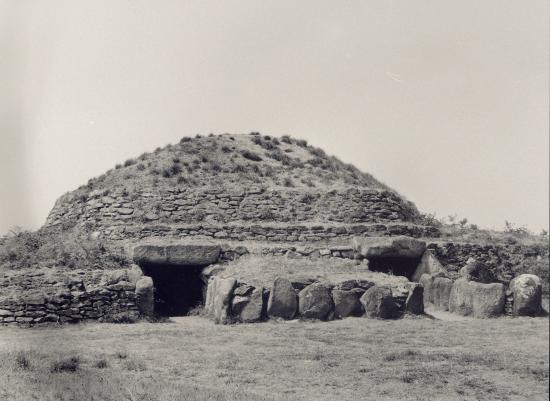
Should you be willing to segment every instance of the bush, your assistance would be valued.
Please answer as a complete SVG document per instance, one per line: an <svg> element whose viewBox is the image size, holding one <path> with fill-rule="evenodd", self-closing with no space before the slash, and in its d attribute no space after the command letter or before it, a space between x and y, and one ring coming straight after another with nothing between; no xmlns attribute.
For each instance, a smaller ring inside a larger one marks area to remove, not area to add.
<svg viewBox="0 0 550 401"><path fill-rule="evenodd" d="M261 161L262 159L260 156L253 152L247 150L243 150L241 153L242 156L247 159L254 161Z"/></svg>
<svg viewBox="0 0 550 401"><path fill-rule="evenodd" d="M292 144L292 142L291 138L287 135L283 135L281 138L281 141L288 144Z"/></svg>
<svg viewBox="0 0 550 401"><path fill-rule="evenodd" d="M146 167L145 166L143 163L140 163L136 166L137 170L141 171L144 171Z"/></svg>
<svg viewBox="0 0 550 401"><path fill-rule="evenodd" d="M170 172L172 176L180 174L182 172L182 168L180 164L176 163L175 163L171 166L170 171Z"/></svg>
<svg viewBox="0 0 550 401"><path fill-rule="evenodd" d="M184 143L189 142L193 139L190 137L182 137L180 141L180 143Z"/></svg>
<svg viewBox="0 0 550 401"><path fill-rule="evenodd" d="M307 140L299 139L301 140L296 140L296 144L301 147L307 147Z"/></svg>
<svg viewBox="0 0 550 401"><path fill-rule="evenodd" d="M133 159L129 159L124 162L124 167L128 167L135 164L137 162Z"/></svg>
<svg viewBox="0 0 550 401"><path fill-rule="evenodd" d="M283 185L286 187L293 187L295 186L294 183L290 177L285 177L283 181Z"/></svg>
<svg viewBox="0 0 550 401"><path fill-rule="evenodd" d="M271 137L267 136L263 137L263 138L259 136L255 136L251 138L252 142L253 142L258 145L267 150L272 150L276 148L276 145L272 142L271 141Z"/></svg>
<svg viewBox="0 0 550 401"><path fill-rule="evenodd" d="M232 152L232 150L229 146L223 145L221 149L223 151L221 152L228 153Z"/></svg>
<svg viewBox="0 0 550 401"><path fill-rule="evenodd" d="M310 147L309 150L310 153L315 156L321 158L325 158L326 156L326 155L325 151L320 148Z"/></svg>

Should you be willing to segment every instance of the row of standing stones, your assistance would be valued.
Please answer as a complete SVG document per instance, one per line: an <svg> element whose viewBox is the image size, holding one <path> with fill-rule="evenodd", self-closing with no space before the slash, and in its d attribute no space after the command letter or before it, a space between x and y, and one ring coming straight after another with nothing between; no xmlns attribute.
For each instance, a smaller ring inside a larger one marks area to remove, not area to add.
<svg viewBox="0 0 550 401"><path fill-rule="evenodd" d="M422 257L410 281L405 280L397 285L381 285L364 280L350 280L335 284L315 282L308 283L294 282L282 277L276 279L270 290L240 283L234 278L211 277L208 286L204 313L216 323L257 322L270 318L292 319L296 317L324 320L354 316L388 319L398 318L406 314L424 314L424 307L431 307L465 316L480 318L496 317L504 314L516 316L538 316L542 315L542 287L540 277L530 274L522 274L512 280L507 289L504 284L496 282L492 273L484 264L472 258L457 274L449 274L429 249L417 240L403 238L392 241L391 245L399 250L400 255L413 255L422 250ZM388 254L388 247L371 245L365 250L355 244L355 250L360 256Z"/></svg>
<svg viewBox="0 0 550 401"><path fill-rule="evenodd" d="M238 322L247 323L259 322L270 318L290 320L298 317L306 319L327 320L352 316L363 316L387 319L397 318L406 313L415 314L423 314L423 287L417 283L409 283L391 288L377 285L365 280L347 280L334 285L329 283L313 282L300 289L300 285L286 278L280 277L275 280L270 290L261 287L256 288L244 283L238 283L235 278L214 277L209 281L204 313L216 323L226 324Z"/></svg>

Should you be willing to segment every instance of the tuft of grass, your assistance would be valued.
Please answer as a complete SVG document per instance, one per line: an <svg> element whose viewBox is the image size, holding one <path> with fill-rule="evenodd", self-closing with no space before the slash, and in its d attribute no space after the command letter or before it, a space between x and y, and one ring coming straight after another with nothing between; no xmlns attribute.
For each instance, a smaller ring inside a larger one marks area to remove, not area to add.
<svg viewBox="0 0 550 401"><path fill-rule="evenodd" d="M108 361L104 358L102 358L95 362L94 366L99 369L103 369L108 367L109 366Z"/></svg>
<svg viewBox="0 0 550 401"><path fill-rule="evenodd" d="M78 371L80 368L81 358L77 355L72 355L70 356L62 357L54 361L50 365L50 369L49 369L51 373L58 373L67 372L72 373Z"/></svg>
<svg viewBox="0 0 550 401"><path fill-rule="evenodd" d="M21 369L26 370L30 369L31 365L29 352L25 351L18 351L15 357L15 363L17 367Z"/></svg>

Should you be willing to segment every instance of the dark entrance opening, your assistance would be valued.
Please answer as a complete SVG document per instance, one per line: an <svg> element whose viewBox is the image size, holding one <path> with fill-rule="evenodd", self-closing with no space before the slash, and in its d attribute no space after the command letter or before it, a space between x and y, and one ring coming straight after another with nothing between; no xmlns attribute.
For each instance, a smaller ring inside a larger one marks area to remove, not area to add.
<svg viewBox="0 0 550 401"><path fill-rule="evenodd" d="M187 315L190 310L203 302L203 290L204 284L201 278L202 266L186 266L155 264L144 264L141 267L144 274L152 278L155 290L154 297L154 303L155 312L163 316L182 316Z"/></svg>
<svg viewBox="0 0 550 401"><path fill-rule="evenodd" d="M417 267L420 262L420 258L391 257L369 258L369 270L378 272L389 273L398 276L403 276L410 280L414 274Z"/></svg>

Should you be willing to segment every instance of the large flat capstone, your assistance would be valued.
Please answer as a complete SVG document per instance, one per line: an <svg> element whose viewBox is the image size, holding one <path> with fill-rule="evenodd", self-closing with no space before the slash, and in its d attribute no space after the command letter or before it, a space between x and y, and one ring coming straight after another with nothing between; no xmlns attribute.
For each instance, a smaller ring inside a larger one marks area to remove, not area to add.
<svg viewBox="0 0 550 401"><path fill-rule="evenodd" d="M168 245L164 246L160 245L140 245L133 248L133 258L134 262L141 265L146 264L176 265L181 266L206 266L217 262L220 254L221 248L217 245Z"/></svg>
<svg viewBox="0 0 550 401"><path fill-rule="evenodd" d="M398 237L382 238L371 238L367 237L354 239L354 250L363 257L368 259L389 257L396 258L421 258L426 250L426 242L409 237L403 236Z"/></svg>

